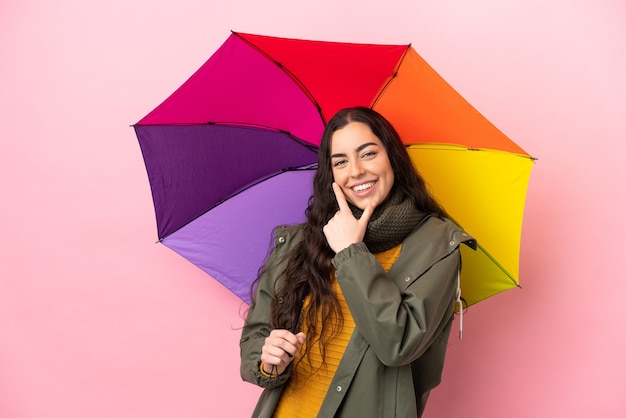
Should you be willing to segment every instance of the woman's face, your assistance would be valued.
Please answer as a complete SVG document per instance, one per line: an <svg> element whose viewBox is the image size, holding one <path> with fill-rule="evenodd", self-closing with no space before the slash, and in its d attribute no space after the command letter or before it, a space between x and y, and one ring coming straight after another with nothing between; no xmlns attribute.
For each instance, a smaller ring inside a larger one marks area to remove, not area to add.
<svg viewBox="0 0 626 418"><path fill-rule="evenodd" d="M340 187L348 201L362 210L373 202L377 205L386 199L389 194L394 183L394 173L384 146L378 137L374 135L369 126L360 122L350 122L349 124L333 133L331 137L331 144L330 149L332 173L335 181Z"/></svg>

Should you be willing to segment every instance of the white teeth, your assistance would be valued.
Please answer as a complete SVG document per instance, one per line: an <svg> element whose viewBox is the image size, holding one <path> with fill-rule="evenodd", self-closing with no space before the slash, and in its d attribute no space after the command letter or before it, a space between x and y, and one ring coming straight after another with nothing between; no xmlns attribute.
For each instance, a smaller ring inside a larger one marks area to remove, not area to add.
<svg viewBox="0 0 626 418"><path fill-rule="evenodd" d="M359 192L370 188L375 184L372 182L368 182L370 183L367 183L355 186L353 188L354 191Z"/></svg>

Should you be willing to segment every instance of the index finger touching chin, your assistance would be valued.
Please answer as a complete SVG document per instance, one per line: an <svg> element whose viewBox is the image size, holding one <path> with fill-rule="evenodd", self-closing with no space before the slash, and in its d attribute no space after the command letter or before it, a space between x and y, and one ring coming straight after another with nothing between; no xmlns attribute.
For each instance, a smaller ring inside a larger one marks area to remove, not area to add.
<svg viewBox="0 0 626 418"><path fill-rule="evenodd" d="M339 186L336 182L333 182L332 185L333 191L339 206L340 211L341 210L349 210L349 207L347 201L343 192Z"/></svg>

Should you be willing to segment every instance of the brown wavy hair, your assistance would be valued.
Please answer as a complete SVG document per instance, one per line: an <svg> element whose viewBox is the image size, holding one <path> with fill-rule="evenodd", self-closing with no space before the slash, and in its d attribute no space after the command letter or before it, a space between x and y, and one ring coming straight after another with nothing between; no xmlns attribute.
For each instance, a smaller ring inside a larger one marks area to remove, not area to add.
<svg viewBox="0 0 626 418"><path fill-rule="evenodd" d="M352 122L365 123L380 140L385 148L394 172L394 189L399 189L404 196L410 198L417 209L424 213L439 216L446 216L445 211L428 192L424 181L415 168L404 145L395 129L384 117L372 109L364 107L355 107L341 110L331 118L324 130L318 154L318 166L313 182L313 193L309 200L306 215L307 220L303 226L303 239L292 249L281 277L285 280L279 280L276 285L275 298L272 304L270 321L273 328L284 328L298 333L302 321L307 323L307 340L305 356L309 355L311 347L319 340L322 358L325 358L325 344L341 331L343 320L337 298L332 289L331 277L332 267L331 261L335 254L329 246L322 229L339 209L331 186L333 180L330 152L332 134ZM308 295L309 299L307 307L303 309L303 301ZM318 324L318 315L322 317L322 322Z"/></svg>

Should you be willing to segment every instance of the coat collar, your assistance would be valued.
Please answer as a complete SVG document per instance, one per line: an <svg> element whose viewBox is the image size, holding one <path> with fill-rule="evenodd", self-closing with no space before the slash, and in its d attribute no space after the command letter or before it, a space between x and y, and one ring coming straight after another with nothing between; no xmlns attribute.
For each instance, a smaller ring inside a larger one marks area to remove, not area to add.
<svg viewBox="0 0 626 418"><path fill-rule="evenodd" d="M475 250L477 245L476 240L449 220L433 216L429 216L422 221L414 231L404 240L402 250L398 259L389 272L389 275L395 279L400 288L405 288L431 268L435 263L452 254L462 243Z"/></svg>

